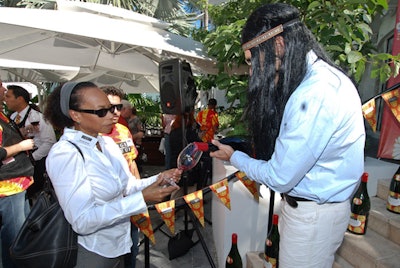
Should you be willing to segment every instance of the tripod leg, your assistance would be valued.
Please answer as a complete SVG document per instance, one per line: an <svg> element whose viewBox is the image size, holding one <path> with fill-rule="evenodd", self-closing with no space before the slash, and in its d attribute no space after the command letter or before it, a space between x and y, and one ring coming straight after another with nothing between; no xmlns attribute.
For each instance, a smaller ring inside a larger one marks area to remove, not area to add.
<svg viewBox="0 0 400 268"><path fill-rule="evenodd" d="M212 268L216 268L216 266L209 251L206 243L203 236L200 231L197 218L194 214L192 210L188 207L187 206L187 210L192 221L193 227L195 229L201 244L205 253Z"/></svg>
<svg viewBox="0 0 400 268"><path fill-rule="evenodd" d="M150 268L150 254L149 250L150 252L149 243L149 239L146 235L145 237L145 242L144 240L145 248L145 268Z"/></svg>

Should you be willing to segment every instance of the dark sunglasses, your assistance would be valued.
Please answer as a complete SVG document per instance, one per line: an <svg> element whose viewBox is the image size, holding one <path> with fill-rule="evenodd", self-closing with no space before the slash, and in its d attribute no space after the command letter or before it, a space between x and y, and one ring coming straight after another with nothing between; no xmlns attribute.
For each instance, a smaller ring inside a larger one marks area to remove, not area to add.
<svg viewBox="0 0 400 268"><path fill-rule="evenodd" d="M80 109L73 109L79 112L87 113L91 114L95 114L99 117L105 117L107 113L108 112L113 113L116 111L114 110L121 111L123 105L122 104L118 104L116 105L112 105L112 106L108 108L104 108L96 110Z"/></svg>

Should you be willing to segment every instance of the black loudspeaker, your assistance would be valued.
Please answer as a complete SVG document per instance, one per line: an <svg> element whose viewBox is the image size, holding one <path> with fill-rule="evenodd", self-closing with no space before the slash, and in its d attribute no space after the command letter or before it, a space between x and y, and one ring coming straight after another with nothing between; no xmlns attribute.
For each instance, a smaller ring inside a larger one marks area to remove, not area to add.
<svg viewBox="0 0 400 268"><path fill-rule="evenodd" d="M180 59L172 59L159 63L159 75L160 97L162 112L166 114L174 114L179 115L193 110L197 94L192 71L189 63L185 61L181 61Z"/></svg>

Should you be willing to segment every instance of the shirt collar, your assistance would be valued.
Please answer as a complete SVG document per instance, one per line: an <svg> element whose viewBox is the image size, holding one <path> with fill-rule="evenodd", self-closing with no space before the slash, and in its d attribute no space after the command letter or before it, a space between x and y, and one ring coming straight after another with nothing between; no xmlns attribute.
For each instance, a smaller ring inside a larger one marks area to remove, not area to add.
<svg viewBox="0 0 400 268"><path fill-rule="evenodd" d="M78 145L87 146L85 147L93 148L95 147L97 142L101 143L100 144L104 143L101 137L102 136L94 137L86 134L81 131L69 128L65 128L64 131L63 136L64 136L66 140L70 140Z"/></svg>

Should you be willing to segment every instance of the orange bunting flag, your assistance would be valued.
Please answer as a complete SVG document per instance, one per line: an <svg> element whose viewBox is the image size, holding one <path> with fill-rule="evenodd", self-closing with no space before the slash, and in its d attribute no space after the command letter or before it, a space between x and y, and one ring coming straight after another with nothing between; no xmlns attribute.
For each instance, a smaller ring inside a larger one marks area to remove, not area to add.
<svg viewBox="0 0 400 268"><path fill-rule="evenodd" d="M148 211L145 213L143 213L136 215L131 216L131 222L137 227L141 230L141 232L149 238L154 245L155 243L155 238L153 230L151 223L150 217Z"/></svg>
<svg viewBox="0 0 400 268"><path fill-rule="evenodd" d="M399 101L400 89L396 89L383 94L382 93L382 97L385 101L398 122L400 122L400 105Z"/></svg>
<svg viewBox="0 0 400 268"><path fill-rule="evenodd" d="M228 179L226 178L214 184L209 186L210 188L216 195L223 204L230 210L231 210L230 196L229 194Z"/></svg>
<svg viewBox="0 0 400 268"><path fill-rule="evenodd" d="M377 122L376 114L375 99L372 99L366 103L362 105L362 109L364 118L365 118L371 127L374 132L376 132Z"/></svg>
<svg viewBox="0 0 400 268"><path fill-rule="evenodd" d="M259 193L258 184L254 181L249 179L245 173L243 172L236 172L235 175L245 186L250 192L252 194L256 201L259 201Z"/></svg>
<svg viewBox="0 0 400 268"><path fill-rule="evenodd" d="M204 228L204 214L203 199L203 195L202 190L200 190L195 192L194 192L184 196L184 199L191 209L202 225Z"/></svg>
<svg viewBox="0 0 400 268"><path fill-rule="evenodd" d="M160 214L166 225L169 229L172 234L174 235L175 233L175 200L171 200L161 203L155 205L155 206L159 214Z"/></svg>

